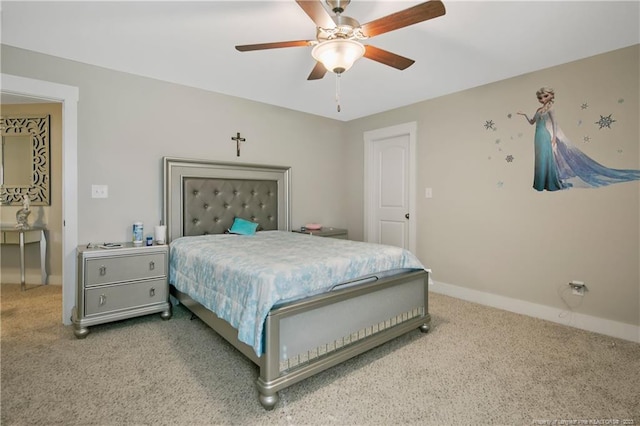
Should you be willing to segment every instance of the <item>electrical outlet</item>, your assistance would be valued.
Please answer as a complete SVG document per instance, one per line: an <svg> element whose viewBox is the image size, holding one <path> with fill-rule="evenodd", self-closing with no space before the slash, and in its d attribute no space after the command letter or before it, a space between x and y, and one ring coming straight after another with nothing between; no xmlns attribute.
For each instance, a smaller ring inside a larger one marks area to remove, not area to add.
<svg viewBox="0 0 640 426"><path fill-rule="evenodd" d="M106 185L92 185L92 198L108 198L108 186Z"/></svg>

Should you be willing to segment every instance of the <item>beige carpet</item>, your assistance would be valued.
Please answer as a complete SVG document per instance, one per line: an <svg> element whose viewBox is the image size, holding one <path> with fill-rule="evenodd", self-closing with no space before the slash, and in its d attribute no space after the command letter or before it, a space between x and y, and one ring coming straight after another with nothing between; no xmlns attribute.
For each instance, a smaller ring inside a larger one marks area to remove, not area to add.
<svg viewBox="0 0 640 426"><path fill-rule="evenodd" d="M174 308L174 318L163 322L158 314L95 327L84 341L75 339L71 327L61 326L61 288L57 286L33 286L21 293L18 285L1 285L1 424L8 425L208 425L212 424L265 425L383 425L394 424L433 425L640 424L640 345L433 294L430 307L433 318L432 331L424 336L417 330L374 350L280 392L281 400L274 410L269 413L261 408L253 382L257 376L257 368L181 307Z"/></svg>

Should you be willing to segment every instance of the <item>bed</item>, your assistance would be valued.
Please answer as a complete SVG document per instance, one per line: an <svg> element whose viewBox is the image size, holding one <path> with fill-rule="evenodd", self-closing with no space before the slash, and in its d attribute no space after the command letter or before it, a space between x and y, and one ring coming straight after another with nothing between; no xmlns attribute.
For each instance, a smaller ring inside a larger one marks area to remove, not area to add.
<svg viewBox="0 0 640 426"><path fill-rule="evenodd" d="M412 254L400 249L389 249L389 257L374 259L373 251L360 262L360 250L371 249L371 244L305 235L291 232L290 195L291 169L286 167L214 162L167 157L163 160L164 176L164 219L170 251L169 283L173 301L182 304L258 366L259 376L256 381L259 401L265 409L273 409L277 403L279 391L412 330L428 331L431 319L428 310L428 272ZM254 235L234 235L228 233L237 217L259 224ZM330 265L318 265L325 255L327 264L342 264L341 268L327 269ZM306 254L301 261L291 257L295 251ZM231 270L244 275L232 279ZM243 269L247 264L251 264L253 273ZM382 253L383 246L376 246L374 251ZM239 257L252 254L250 258Z"/></svg>

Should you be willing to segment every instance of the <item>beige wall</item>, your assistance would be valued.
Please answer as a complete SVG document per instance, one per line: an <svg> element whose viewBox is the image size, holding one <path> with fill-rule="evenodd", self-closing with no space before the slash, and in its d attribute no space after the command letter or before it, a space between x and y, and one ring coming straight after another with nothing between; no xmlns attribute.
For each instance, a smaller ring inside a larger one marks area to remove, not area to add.
<svg viewBox="0 0 640 426"><path fill-rule="evenodd" d="M328 119L255 102L83 64L11 47L2 46L2 72L79 87L78 120L78 177L79 243L131 240L131 223L142 220L147 231L162 218L162 156L171 156L233 162L292 166L292 223L297 227L312 221L320 221L338 227L346 227L345 191L342 184L345 178L346 161L342 155L342 123ZM108 199L95 199L91 197L91 184L108 185ZM238 132L246 139L241 148L241 157L236 157L236 143L230 139Z"/></svg>
<svg viewBox="0 0 640 426"><path fill-rule="evenodd" d="M640 182L623 183L596 189L574 189L558 192L538 192L533 189L533 128L516 112L524 111L531 117L538 105L534 92L541 86L552 86L556 92L556 114L561 127L574 144L597 161L609 167L640 169L639 98L639 50L636 46L465 91L350 122L347 135L349 164L356 166L349 173L349 189L360 196L363 186L363 132L411 121L418 122L417 153L417 255L434 273L434 279L439 282L564 310L636 325L640 324L640 209ZM349 198L349 231L353 237L362 237L362 197ZM573 279L585 281L589 290L584 298L578 298L569 291L567 283ZM609 128L599 129L595 121L610 114L617 121ZM433 199L424 199L425 187L433 187ZM494 120L496 130L485 130L486 120ZM514 161L510 163L505 160L507 155L514 155Z"/></svg>
<svg viewBox="0 0 640 426"><path fill-rule="evenodd" d="M514 114L521 109L532 115L537 105L534 91L544 84L556 88L556 110L565 133L590 156L609 167L640 168L638 117L638 46L617 51L345 123L254 102L100 68L4 46L2 48L2 72L79 87L78 122L78 167L79 243L125 240L131 238L131 222L142 219L147 227L160 221L162 204L161 157L171 156L292 166L294 227L312 221L348 228L352 239L363 238L363 132L412 121L418 122L417 173L417 256L434 271L435 281L449 285L621 323L639 325L640 248L640 183L634 182L597 189L576 189L555 193L533 191L531 187L533 171L533 127ZM571 279L585 280L590 291L580 300L565 292ZM91 184L109 185L109 199L91 199ZM593 123L602 115L612 114L616 121L611 129L598 130ZM247 140L238 159L231 139L238 131ZM425 187L433 187L433 199L421 198ZM494 120L497 130L485 130L485 121ZM509 153L516 159L509 164L504 160ZM587 134L593 139L587 144L581 142Z"/></svg>
<svg viewBox="0 0 640 426"><path fill-rule="evenodd" d="M27 115L50 115L50 142L51 206L41 206L31 205L30 224L44 225L47 229L46 233L47 243L47 258L46 263L49 276L47 281L51 284L62 285L62 147L62 111L61 104L49 103L2 105L1 110L2 115L22 114ZM8 245L1 248L1 264L0 283L20 283L20 260L18 246ZM25 274L27 283L40 283L41 279L39 262L40 252L37 244L30 244L25 247ZM13 226L16 222L16 212L22 206L1 206L0 211L0 219L3 225Z"/></svg>

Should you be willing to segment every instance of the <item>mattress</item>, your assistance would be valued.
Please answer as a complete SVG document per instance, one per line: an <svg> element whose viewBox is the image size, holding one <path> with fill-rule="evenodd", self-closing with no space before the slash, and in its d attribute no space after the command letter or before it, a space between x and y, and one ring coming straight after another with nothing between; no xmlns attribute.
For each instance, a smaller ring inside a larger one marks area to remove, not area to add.
<svg viewBox="0 0 640 426"><path fill-rule="evenodd" d="M224 234L182 237L171 242L170 249L169 282L237 329L239 340L251 346L259 357L262 353L262 331L265 318L273 306L284 301L291 301L328 291L337 285L366 277L398 270L417 270L425 268L411 252L397 247L346 240L319 237L284 231L262 231L252 235L240 235Z"/></svg>

